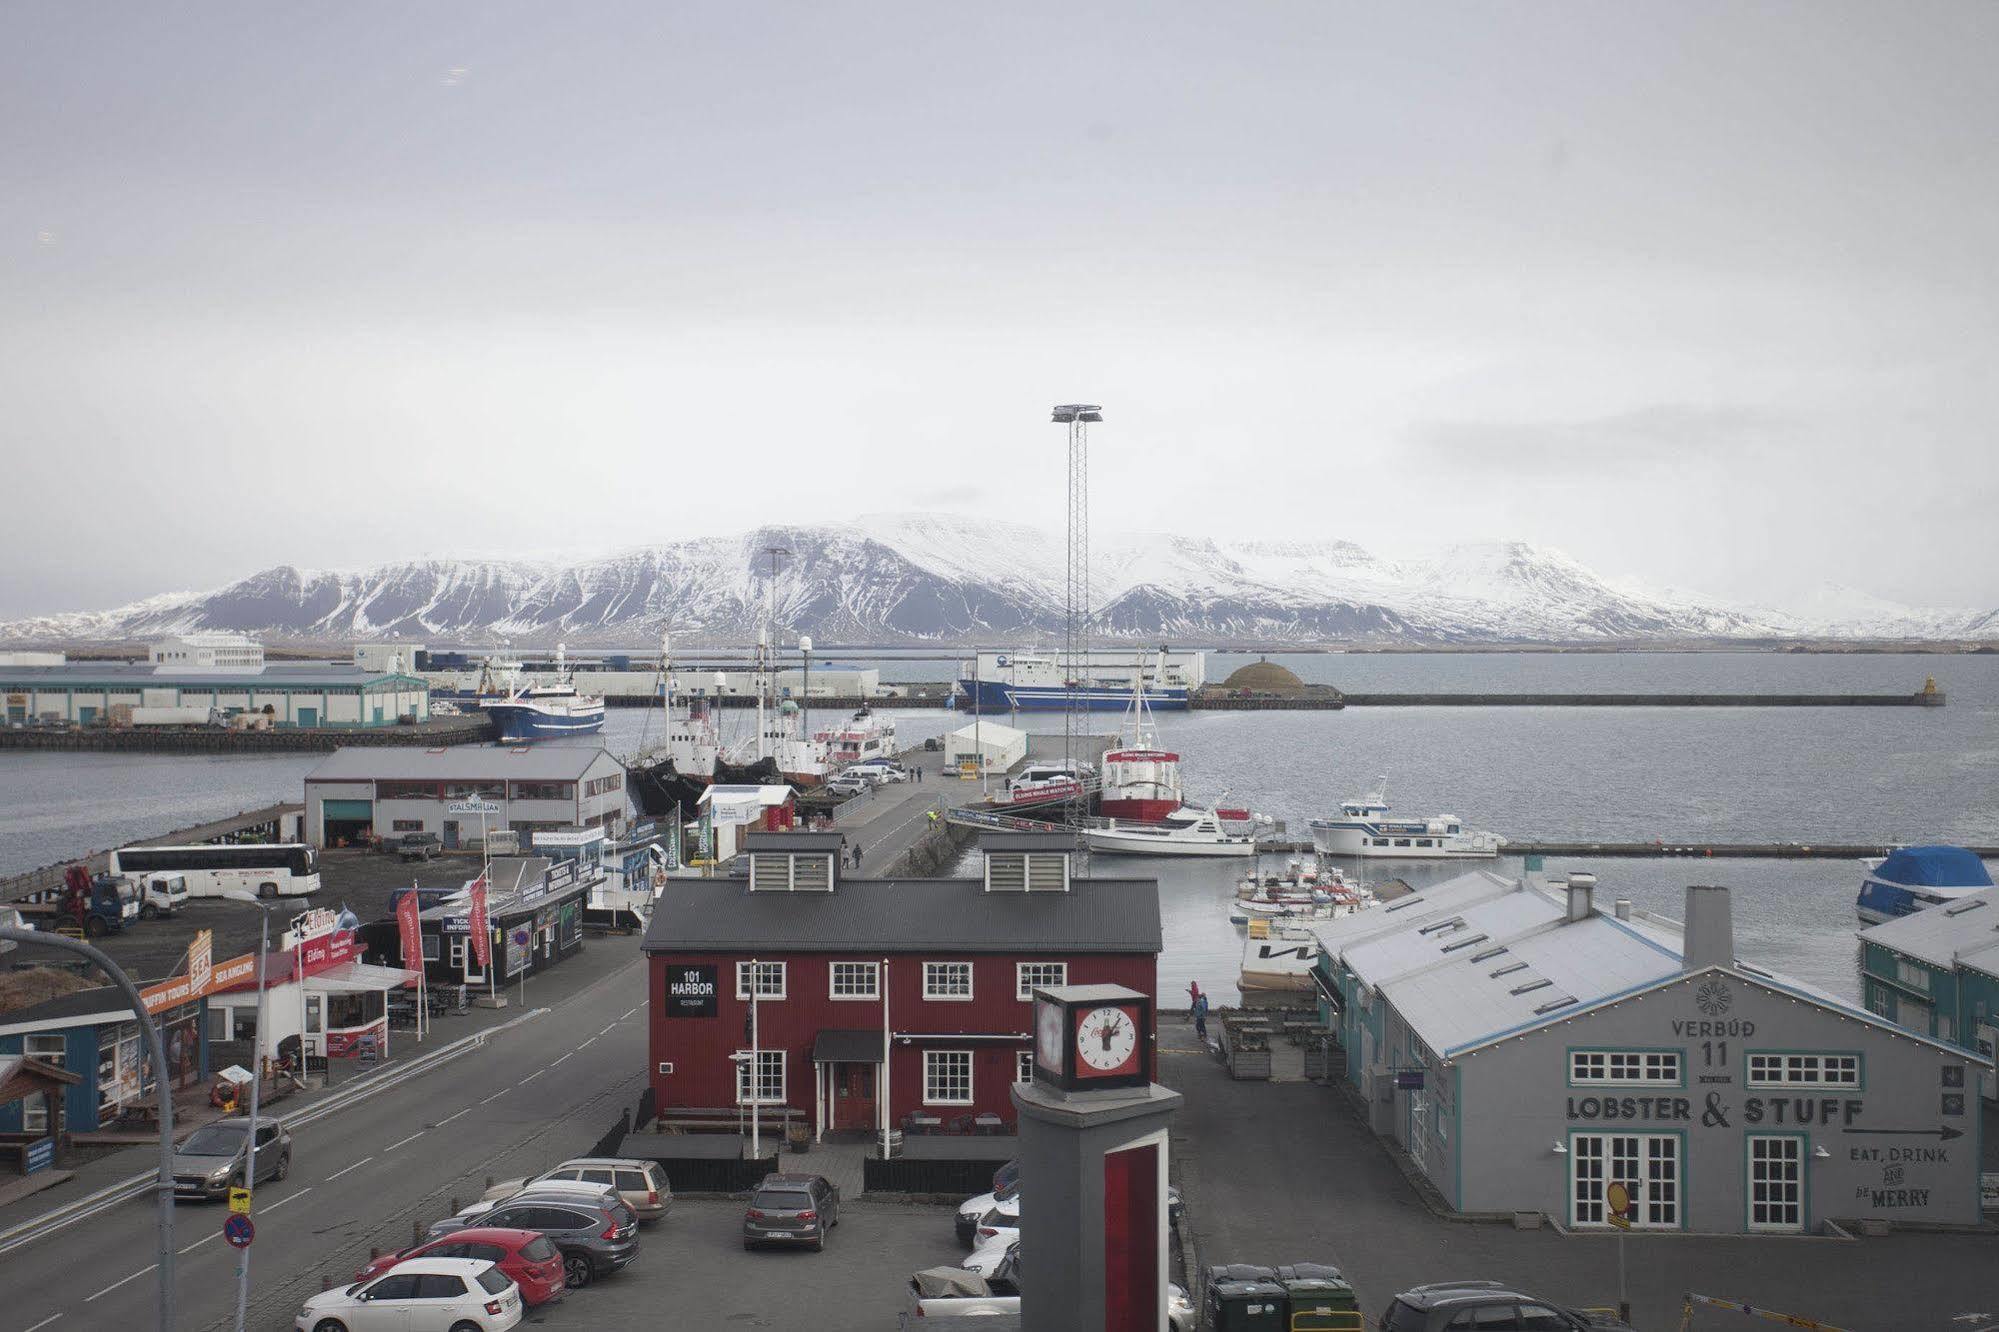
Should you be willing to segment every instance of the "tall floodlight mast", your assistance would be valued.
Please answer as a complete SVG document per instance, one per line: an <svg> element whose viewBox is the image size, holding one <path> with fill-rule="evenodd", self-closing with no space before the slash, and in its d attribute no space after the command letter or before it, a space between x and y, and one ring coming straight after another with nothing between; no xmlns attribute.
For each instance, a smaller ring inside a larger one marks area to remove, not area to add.
<svg viewBox="0 0 1999 1332"><path fill-rule="evenodd" d="M1064 762L1080 778L1078 741L1087 734L1087 698L1085 690L1089 674L1090 615L1087 426L1103 421L1099 405L1069 404L1054 407L1051 421L1068 426L1068 503L1063 672L1065 679ZM1088 813L1087 794L1079 794L1072 802L1075 820Z"/></svg>

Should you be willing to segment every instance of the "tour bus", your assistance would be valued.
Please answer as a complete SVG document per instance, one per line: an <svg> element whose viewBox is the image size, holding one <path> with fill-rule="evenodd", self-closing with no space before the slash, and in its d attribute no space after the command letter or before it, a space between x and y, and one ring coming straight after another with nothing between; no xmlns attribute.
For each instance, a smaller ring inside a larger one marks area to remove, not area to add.
<svg viewBox="0 0 1999 1332"><path fill-rule="evenodd" d="M147 847L129 847L111 853L108 869L112 875L137 877L164 872L184 876L189 897L214 897L233 891L247 891L264 898L312 895L321 887L316 851L304 844L244 844Z"/></svg>

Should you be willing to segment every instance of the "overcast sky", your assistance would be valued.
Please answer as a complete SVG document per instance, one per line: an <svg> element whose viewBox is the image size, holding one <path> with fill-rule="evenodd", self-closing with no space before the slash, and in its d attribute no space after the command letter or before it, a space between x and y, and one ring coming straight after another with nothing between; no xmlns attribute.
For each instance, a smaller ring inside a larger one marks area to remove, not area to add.
<svg viewBox="0 0 1999 1332"><path fill-rule="evenodd" d="M1999 6L1982 3L958 4L954 3L257 4L15 3L0 19L0 616L89 607L227 580L275 563L344 568L439 554L572 553L890 510L960 510L1057 525L1063 512L1058 400L1105 403L1093 460L1099 528L1350 539L1394 555L1468 537L1511 536L1559 546L1609 574L1768 603L1835 580L1917 604L1999 605L1999 355Z"/></svg>

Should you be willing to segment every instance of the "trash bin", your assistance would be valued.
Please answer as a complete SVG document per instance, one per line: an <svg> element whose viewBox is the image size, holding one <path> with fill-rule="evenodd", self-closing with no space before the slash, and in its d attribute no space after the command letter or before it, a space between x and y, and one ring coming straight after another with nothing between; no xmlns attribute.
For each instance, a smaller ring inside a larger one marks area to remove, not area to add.
<svg viewBox="0 0 1999 1332"><path fill-rule="evenodd" d="M1242 1263L1209 1265L1203 1272L1203 1287L1225 1281L1276 1281L1280 1279L1277 1269L1266 1266Z"/></svg>
<svg viewBox="0 0 1999 1332"><path fill-rule="evenodd" d="M1288 1293L1282 1284L1273 1280L1242 1280L1224 1279L1207 1284L1206 1307L1203 1326L1215 1332L1285 1332L1289 1324Z"/></svg>
<svg viewBox="0 0 1999 1332"><path fill-rule="evenodd" d="M1280 1282L1287 1294L1288 1310L1287 1332L1362 1332L1363 1323L1351 1284L1336 1274L1332 1276L1294 1276ZM1322 1267L1315 1264L1303 1264L1296 1267ZM1295 1271L1294 1266L1280 1271Z"/></svg>
<svg viewBox="0 0 1999 1332"><path fill-rule="evenodd" d="M1315 1263L1298 1263L1278 1266L1275 1270L1275 1279L1281 1282L1287 1282L1295 1279L1344 1281L1343 1272L1335 1266Z"/></svg>

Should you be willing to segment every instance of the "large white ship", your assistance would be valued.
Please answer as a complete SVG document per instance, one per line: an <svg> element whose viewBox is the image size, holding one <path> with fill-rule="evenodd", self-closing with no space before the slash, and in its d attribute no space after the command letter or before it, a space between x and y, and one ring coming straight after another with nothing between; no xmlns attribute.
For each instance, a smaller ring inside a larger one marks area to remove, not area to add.
<svg viewBox="0 0 1999 1332"><path fill-rule="evenodd" d="M973 661L962 663L955 691L961 710L987 713L1066 710L1073 694L1088 711L1124 710L1137 683L1150 707L1160 710L1185 710L1191 692L1204 681L1204 653L1192 651L1170 651L1161 647L1152 660L1121 650L1097 650L1087 653L1076 680L1070 681L1059 653L1036 651L981 651Z"/></svg>

